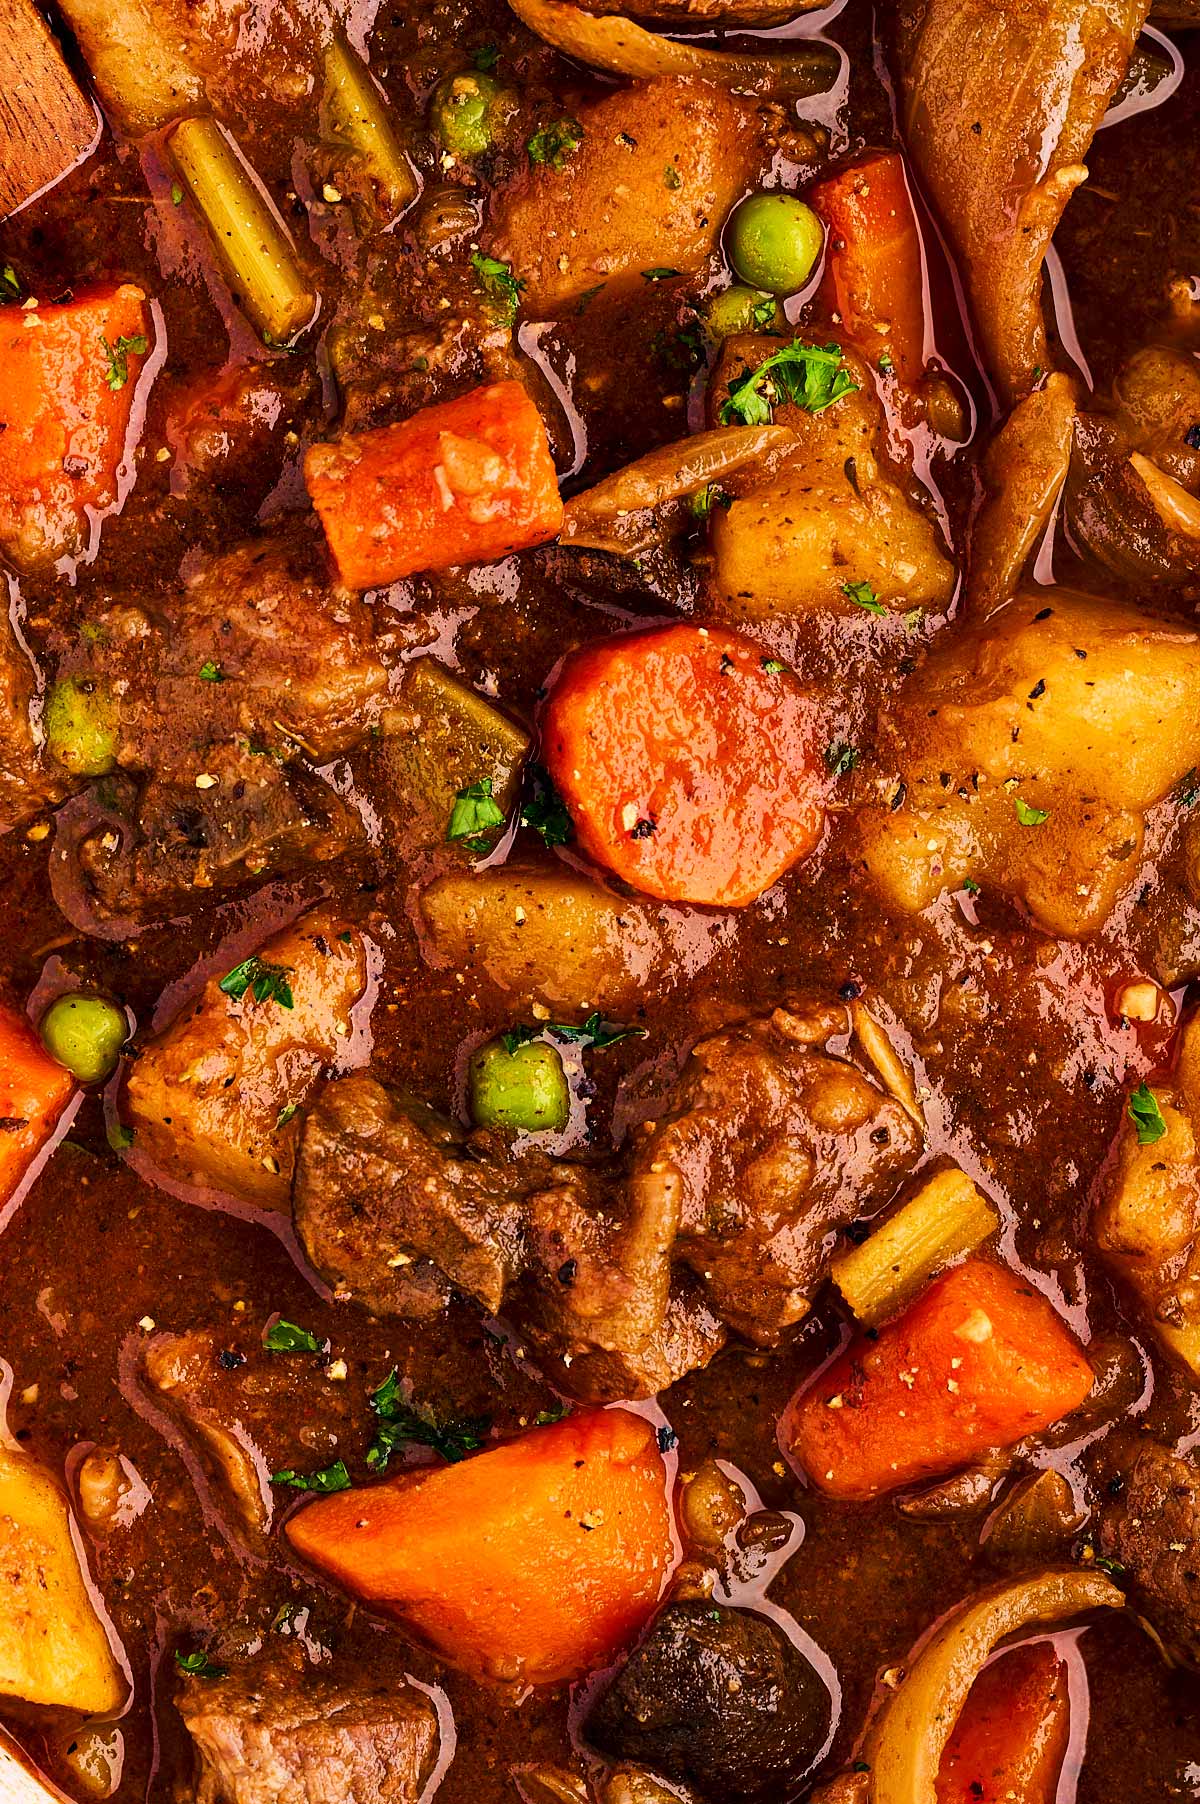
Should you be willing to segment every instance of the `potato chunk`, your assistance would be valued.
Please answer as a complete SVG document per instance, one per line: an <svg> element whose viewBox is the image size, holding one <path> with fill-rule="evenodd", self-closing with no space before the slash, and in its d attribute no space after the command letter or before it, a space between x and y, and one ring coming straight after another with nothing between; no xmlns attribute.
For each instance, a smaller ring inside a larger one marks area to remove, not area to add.
<svg viewBox="0 0 1200 1804"><path fill-rule="evenodd" d="M431 656L410 663L399 692L400 710L407 710L407 717L389 728L380 745L377 761L381 779L382 806L395 833L410 845L438 845L446 843L449 820L459 791L484 779L491 783L491 796L507 816L516 798L522 767L529 748L529 734Z"/></svg>
<svg viewBox="0 0 1200 1804"><path fill-rule="evenodd" d="M256 996L254 980L237 996L225 993L216 977L137 1058L128 1086L130 1117L140 1147L172 1177L221 1189L262 1208L287 1209L299 1124L293 1117L352 1034L351 1011L366 987L366 955L361 933L329 907L311 911L257 949L257 970L284 973L267 994Z"/></svg>
<svg viewBox="0 0 1200 1804"><path fill-rule="evenodd" d="M1076 937L1098 930L1139 868L1146 810L1164 798L1194 762L1200 727L1200 635L1184 626L1157 621L1132 610L1063 589L1026 593L929 660L910 684L887 722L885 746L896 762L890 804L865 810L858 823L866 865L880 891L895 907L916 911L969 877L1022 899L1040 925L1051 932Z"/></svg>
<svg viewBox="0 0 1200 1804"><path fill-rule="evenodd" d="M603 283L607 298L623 289L641 289L644 272L665 267L684 275L694 275L715 246L725 217L758 168L759 147L747 106L726 91L693 80L663 80L624 86L578 114L584 138L558 169L547 163L535 168L525 188L501 199L490 246L524 284L523 306L533 317L555 317L574 305L584 293ZM680 178L674 186L663 175L669 167Z"/></svg>
<svg viewBox="0 0 1200 1804"><path fill-rule="evenodd" d="M548 869L506 867L450 874L437 878L421 895L421 912L436 954L445 962L484 975L501 988L551 1007L619 1011L629 1008L670 955L667 940L654 911L641 902L624 900L562 864Z"/></svg>
<svg viewBox="0 0 1200 1804"><path fill-rule="evenodd" d="M1171 1084L1153 1084L1151 1091L1165 1129L1157 1139L1140 1142L1135 1122L1127 1109L1122 1121L1115 1160L1108 1170L1093 1220L1095 1242L1136 1294L1163 1346L1196 1378L1200 1378L1200 1017L1193 1016L1184 1028L1177 1071Z"/></svg>
<svg viewBox="0 0 1200 1804"><path fill-rule="evenodd" d="M48 1473L25 1455L0 1446L0 1695L30 1704L68 1709L90 1715L112 1712L122 1704L127 1688L89 1594L72 1537L66 1498Z"/></svg>

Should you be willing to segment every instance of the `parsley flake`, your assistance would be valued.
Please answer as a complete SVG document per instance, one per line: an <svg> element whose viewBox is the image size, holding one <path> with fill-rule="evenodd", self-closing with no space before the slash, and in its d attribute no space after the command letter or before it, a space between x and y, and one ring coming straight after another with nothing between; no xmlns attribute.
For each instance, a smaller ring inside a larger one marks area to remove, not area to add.
<svg viewBox="0 0 1200 1804"><path fill-rule="evenodd" d="M228 1668L213 1662L203 1650L195 1650L185 1653L176 1648L173 1656L177 1668L184 1675L214 1680L227 1676Z"/></svg>
<svg viewBox="0 0 1200 1804"><path fill-rule="evenodd" d="M323 1351L326 1343L308 1330L281 1318L271 1325L264 1335L263 1344L266 1351L273 1353L287 1353L298 1352L319 1353Z"/></svg>
<svg viewBox="0 0 1200 1804"><path fill-rule="evenodd" d="M774 657L767 657L760 660L761 667L768 675L780 674L787 668L783 661Z"/></svg>
<svg viewBox="0 0 1200 1804"><path fill-rule="evenodd" d="M614 1027L606 1024L600 1012L595 1010L582 1025L548 1022L535 1027L519 1023L504 1032L501 1038L506 1051L511 1055L524 1045L544 1035L550 1035L567 1042L582 1045L585 1049L602 1050L630 1037L646 1037L647 1030L639 1026Z"/></svg>
<svg viewBox="0 0 1200 1804"><path fill-rule="evenodd" d="M863 580L842 584L842 592L856 605L878 616L884 616L887 611L879 599L870 582Z"/></svg>
<svg viewBox="0 0 1200 1804"><path fill-rule="evenodd" d="M545 767L537 763L531 763L526 772L529 792L522 804L520 820L522 825L538 832L547 848L569 843L573 833L571 818Z"/></svg>
<svg viewBox="0 0 1200 1804"><path fill-rule="evenodd" d="M492 843L485 835L504 823L506 817L494 799L491 778L484 777L458 791L449 819L446 835L448 842L462 840L472 852L481 853L490 849Z"/></svg>
<svg viewBox="0 0 1200 1804"><path fill-rule="evenodd" d="M826 766L832 776L837 777L845 775L855 767L859 758L858 748L847 742L832 742L826 748L824 755Z"/></svg>
<svg viewBox="0 0 1200 1804"><path fill-rule="evenodd" d="M148 341L143 333L131 336L120 335L113 346L106 337L101 335L100 342L104 350L108 365L105 379L111 391L120 391L128 381L128 358L130 354L140 356L146 353Z"/></svg>
<svg viewBox="0 0 1200 1804"><path fill-rule="evenodd" d="M294 1008L294 999L288 980L291 969L262 960L257 954L253 954L235 967L220 980L218 988L233 999L241 999L249 990L255 1002L277 1001L283 1008Z"/></svg>
<svg viewBox="0 0 1200 1804"><path fill-rule="evenodd" d="M643 279L652 283L677 277L681 273L677 269L669 267L654 267L640 272Z"/></svg>
<svg viewBox="0 0 1200 1804"><path fill-rule="evenodd" d="M1017 820L1024 827L1035 827L1045 823L1049 816L1049 811L1039 808L1028 803L1019 795L1014 795L1013 802Z"/></svg>
<svg viewBox="0 0 1200 1804"><path fill-rule="evenodd" d="M671 190L678 190L682 184L682 177L678 169L672 163L665 166L663 178L665 186Z"/></svg>
<svg viewBox="0 0 1200 1804"><path fill-rule="evenodd" d="M490 73L496 66L499 59L499 49L494 43L485 43L477 48L472 54L472 64L478 72Z"/></svg>
<svg viewBox="0 0 1200 1804"><path fill-rule="evenodd" d="M7 302L19 299L22 293L22 285L12 265L6 263L0 269L0 301Z"/></svg>
<svg viewBox="0 0 1200 1804"><path fill-rule="evenodd" d="M520 302L520 291L524 284L513 275L510 265L498 259L477 251L472 253L471 264L479 278L482 289L495 306L496 313L504 324L511 325L516 317Z"/></svg>
<svg viewBox="0 0 1200 1804"><path fill-rule="evenodd" d="M1138 1145L1153 1145L1167 1133L1167 1126L1154 1093L1143 1080L1130 1095L1127 1111L1136 1128Z"/></svg>
<svg viewBox="0 0 1200 1804"><path fill-rule="evenodd" d="M969 877L965 877L962 884L962 888L969 896L974 897L978 896L981 892L979 884L973 879Z"/></svg>
<svg viewBox="0 0 1200 1804"><path fill-rule="evenodd" d="M858 387L843 365L841 347L833 343L820 348L797 339L765 359L755 370L747 370L731 384L720 414L721 424L769 425L774 404L791 403L812 414L823 410Z"/></svg>
<svg viewBox="0 0 1200 1804"><path fill-rule="evenodd" d="M271 1482L306 1492L327 1495L351 1488L352 1481L344 1461L339 1459L327 1467L310 1473L303 1473L289 1468L271 1475Z"/></svg>
<svg viewBox="0 0 1200 1804"><path fill-rule="evenodd" d="M369 1397L370 1405L379 1421L376 1434L366 1457L367 1466L373 1471L383 1471L396 1450L406 1444L427 1445L449 1463L456 1463L481 1448L492 1423L489 1416L474 1416L438 1421L432 1412L417 1411L403 1396L397 1372L394 1367L383 1382Z"/></svg>
<svg viewBox="0 0 1200 1804"><path fill-rule="evenodd" d="M205 661L201 666L198 674L201 681L212 683L219 683L225 680L224 674L219 664L210 659Z"/></svg>
<svg viewBox="0 0 1200 1804"><path fill-rule="evenodd" d="M526 147L531 162L561 171L567 158L578 150L584 136L584 127L572 117L564 117L537 129L529 139Z"/></svg>
<svg viewBox="0 0 1200 1804"><path fill-rule="evenodd" d="M275 1125L277 1131L283 1127L295 1117L299 1106L295 1101L289 1101L282 1106L278 1113Z"/></svg>

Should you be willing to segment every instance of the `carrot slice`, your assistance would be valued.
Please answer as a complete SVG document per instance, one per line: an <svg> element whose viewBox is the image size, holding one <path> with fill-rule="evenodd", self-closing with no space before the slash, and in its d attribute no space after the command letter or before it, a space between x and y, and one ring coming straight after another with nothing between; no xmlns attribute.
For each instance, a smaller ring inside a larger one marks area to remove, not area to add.
<svg viewBox="0 0 1200 1804"><path fill-rule="evenodd" d="M746 637L726 630L682 625L602 641L569 658L544 716L543 756L573 818L580 843L589 854L640 890L665 899L735 907L750 902L815 846L823 828L826 779L817 743L815 706L796 678Z"/></svg>
<svg viewBox="0 0 1200 1804"><path fill-rule="evenodd" d="M49 1056L26 1018L12 1009L0 1008L0 1205L14 1194L41 1147L45 1144L75 1087L71 1073Z"/></svg>
<svg viewBox="0 0 1200 1804"><path fill-rule="evenodd" d="M673 1557L664 1469L653 1425L631 1412L616 1409L583 1411L454 1465L408 1473L370 1488L345 1491L316 1502L289 1520L286 1533L299 1554L371 1606L405 1620L452 1663L479 1677L542 1684L570 1678L605 1662L640 1629L656 1602Z"/></svg>
<svg viewBox="0 0 1200 1804"><path fill-rule="evenodd" d="M830 228L827 259L821 294L830 311L837 315L847 336L878 368L893 368L902 381L914 381L924 369L925 303L920 235L899 152L882 152L847 166L816 186L806 198Z"/></svg>
<svg viewBox="0 0 1200 1804"><path fill-rule="evenodd" d="M1094 1374L1081 1348L1046 1299L1027 1282L987 1258L972 1258L934 1283L905 1314L879 1331L876 1340L861 1334L796 1403L788 1432L794 1453L818 1488L835 1498L862 1499L958 1468L986 1451L1007 1446L1050 1425L1078 1407L1090 1391Z"/></svg>
<svg viewBox="0 0 1200 1804"><path fill-rule="evenodd" d="M1054 1804L1069 1737L1070 1709L1066 1666L1050 1642L1037 1642L1015 1649L989 1664L973 1685L942 1758L936 1785L936 1804Z"/></svg>
<svg viewBox="0 0 1200 1804"><path fill-rule="evenodd" d="M379 586L419 571L497 559L553 538L561 529L563 510L545 428L538 410L520 382L510 380L479 388L456 400L428 407L401 423L311 447L305 458L305 479L343 583L356 590Z"/></svg>
<svg viewBox="0 0 1200 1804"><path fill-rule="evenodd" d="M89 512L101 513L115 505L138 372L149 348L152 326L144 292L134 285L106 285L58 305L0 307L0 541L19 564L34 565L85 548Z"/></svg>

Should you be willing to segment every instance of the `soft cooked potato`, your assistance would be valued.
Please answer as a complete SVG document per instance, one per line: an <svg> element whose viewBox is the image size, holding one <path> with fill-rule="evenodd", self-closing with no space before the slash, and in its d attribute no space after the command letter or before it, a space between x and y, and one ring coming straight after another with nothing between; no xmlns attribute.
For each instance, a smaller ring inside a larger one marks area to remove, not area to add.
<svg viewBox="0 0 1200 1804"><path fill-rule="evenodd" d="M171 1176L221 1189L263 1208L287 1209L299 1126L295 1114L351 1035L351 1011L367 983L365 949L360 932L329 907L311 911L257 949L258 966L283 971L291 1008L274 996L256 999L252 983L239 998L222 992L216 977L137 1058L128 1085L129 1113L139 1146Z"/></svg>
<svg viewBox="0 0 1200 1804"><path fill-rule="evenodd" d="M126 1685L90 1597L73 1541L67 1499L47 1472L25 1455L0 1446L0 1695L29 1704L56 1707L91 1715L116 1711L126 1695Z"/></svg>
<svg viewBox="0 0 1200 1804"><path fill-rule="evenodd" d="M695 274L715 247L724 219L758 167L760 147L747 106L727 91L693 80L664 80L624 86L578 114L584 138L557 170L548 163L535 168L523 190L501 199L489 245L524 285L522 304L533 317L555 317L577 302L584 293L604 283L607 295L642 286L644 272L666 267L685 276ZM669 167L679 174L674 187L663 174Z"/></svg>
<svg viewBox="0 0 1200 1804"><path fill-rule="evenodd" d="M451 873L436 880L421 894L421 913L438 959L463 969L481 972L501 988L554 1008L620 1011L632 1005L669 956L666 938L651 907L620 898L563 865L547 869L503 867L471 873Z"/></svg>
<svg viewBox="0 0 1200 1804"><path fill-rule="evenodd" d="M886 428L883 410L865 362L848 348L842 359L856 387L821 412L811 413L788 401L773 405L773 421L793 431L797 442L768 481L711 512L711 532L721 612L752 619L819 609L854 613L856 606L845 585L866 582L881 605L896 610L945 607L953 593L955 574L932 524L894 480L882 471L875 451ZM779 350L781 340L760 335L740 335L726 340L712 386L713 417L717 419L731 383Z"/></svg>
<svg viewBox="0 0 1200 1804"><path fill-rule="evenodd" d="M896 777L888 803L860 815L859 828L866 865L883 896L898 908L917 910L969 877L1021 898L1043 928L1072 937L1097 931L1138 869L1146 810L1164 798L1194 762L1200 729L1200 634L1181 625L1157 621L1134 610L1063 589L1025 593L924 664L886 722L884 743L894 757Z"/></svg>
<svg viewBox="0 0 1200 1804"><path fill-rule="evenodd" d="M1116 1158L1108 1172L1092 1223L1095 1239L1105 1256L1138 1296L1161 1342L1195 1377L1200 1378L1200 1024L1200 1017L1193 1016L1184 1029L1178 1067L1171 1085L1153 1084L1152 1092L1166 1130L1157 1140L1139 1144L1136 1127L1127 1110L1123 1117Z"/></svg>

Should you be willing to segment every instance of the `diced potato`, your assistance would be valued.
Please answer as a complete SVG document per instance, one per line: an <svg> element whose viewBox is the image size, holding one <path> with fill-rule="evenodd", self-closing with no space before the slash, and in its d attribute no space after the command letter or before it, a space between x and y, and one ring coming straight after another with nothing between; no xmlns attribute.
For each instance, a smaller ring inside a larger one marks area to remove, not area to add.
<svg viewBox="0 0 1200 1804"><path fill-rule="evenodd" d="M501 199L489 246L524 284L522 306L534 317L556 317L575 305L583 294L603 283L607 298L624 290L642 290L646 273L666 268L684 275L695 275L716 245L725 217L757 171L761 149L747 105L729 93L693 80L666 80L625 85L577 114L583 140L555 166L535 166L525 187ZM668 167L678 172L677 186L663 178Z"/></svg>
<svg viewBox="0 0 1200 1804"><path fill-rule="evenodd" d="M65 1496L47 1472L25 1455L0 1446L0 1695L34 1705L60 1707L90 1715L116 1711L126 1696L126 1685L90 1596L72 1537L69 1509Z"/></svg>
<svg viewBox="0 0 1200 1804"><path fill-rule="evenodd" d="M217 1188L263 1208L287 1209L300 1122L295 1116L352 1033L351 1013L366 985L366 953L361 933L332 908L312 910L257 949L258 965L282 972L291 1008L274 995L255 998L253 983L238 997L223 992L216 977L137 1058L128 1085L129 1114L139 1148L174 1178Z"/></svg>
<svg viewBox="0 0 1200 1804"><path fill-rule="evenodd" d="M548 869L515 868L510 865L472 873L451 873L436 880L423 892L420 909L438 959L484 976L523 999L565 1009L593 1008L618 1013L633 1004L668 957L666 938L651 908L621 899L563 865Z"/></svg>
<svg viewBox="0 0 1200 1804"><path fill-rule="evenodd" d="M426 844L442 844L458 791L485 778L491 781L493 799L506 815L515 803L521 768L530 746L529 734L434 659L426 657L409 664L398 701L411 717L404 731L389 731L379 750L386 791L400 802L406 828Z"/></svg>
<svg viewBox="0 0 1200 1804"><path fill-rule="evenodd" d="M1146 810L1165 797L1193 764L1200 731L1200 634L1182 625L1157 621L1131 609L1062 589L1028 592L928 660L888 717L884 751L894 757L897 782L890 805L863 811L858 825L867 868L887 902L914 911L968 878L1018 896L1047 931L1076 937L1097 930L1138 870Z"/></svg>

